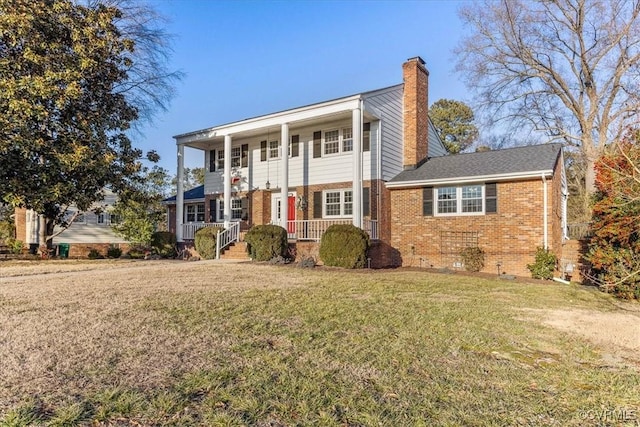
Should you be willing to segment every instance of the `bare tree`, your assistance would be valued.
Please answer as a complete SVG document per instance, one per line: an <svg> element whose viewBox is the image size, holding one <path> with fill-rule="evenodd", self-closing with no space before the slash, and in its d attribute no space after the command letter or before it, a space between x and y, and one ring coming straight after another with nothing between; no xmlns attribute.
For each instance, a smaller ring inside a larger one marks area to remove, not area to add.
<svg viewBox="0 0 640 427"><path fill-rule="evenodd" d="M594 190L594 163L609 142L620 138L629 123L637 122L640 109L640 2L636 0L486 0L465 5L460 11L461 18L472 30L456 49L458 56L457 70L463 73L470 89L476 91L475 110L497 122L504 122L513 128L544 132L546 141L559 140L580 152L585 162L585 179L586 195Z"/></svg>

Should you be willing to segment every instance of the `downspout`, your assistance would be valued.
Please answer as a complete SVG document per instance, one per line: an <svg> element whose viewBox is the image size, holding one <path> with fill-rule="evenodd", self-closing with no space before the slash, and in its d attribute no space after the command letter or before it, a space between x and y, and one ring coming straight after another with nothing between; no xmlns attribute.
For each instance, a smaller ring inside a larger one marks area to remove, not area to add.
<svg viewBox="0 0 640 427"><path fill-rule="evenodd" d="M378 228L378 237L380 240L381 228L381 192L383 187L382 180L381 163L382 165L381 139L382 113L380 119L378 122L377 131L376 153L377 185L377 208L376 217Z"/></svg>
<svg viewBox="0 0 640 427"><path fill-rule="evenodd" d="M548 250L548 211L547 213L548 207L548 193L547 186L546 177L544 173L542 173L543 189L543 245L545 250Z"/></svg>

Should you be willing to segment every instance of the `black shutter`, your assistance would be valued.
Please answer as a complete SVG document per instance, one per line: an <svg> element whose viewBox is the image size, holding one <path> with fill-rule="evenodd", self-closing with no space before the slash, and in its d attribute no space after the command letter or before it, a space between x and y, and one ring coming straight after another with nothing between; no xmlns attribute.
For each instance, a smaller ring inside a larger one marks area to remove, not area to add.
<svg viewBox="0 0 640 427"><path fill-rule="evenodd" d="M363 152L370 151L370 123L364 123L363 127L362 144L362 148Z"/></svg>
<svg viewBox="0 0 640 427"><path fill-rule="evenodd" d="M313 158L317 158L321 157L322 153L322 133L321 131L317 131L313 133Z"/></svg>
<svg viewBox="0 0 640 427"><path fill-rule="evenodd" d="M260 156L261 161L266 161L267 159L267 141L261 141L260 146L261 144L261 152Z"/></svg>
<svg viewBox="0 0 640 427"><path fill-rule="evenodd" d="M321 191L318 191L313 193L313 218L322 218L322 198L323 196Z"/></svg>
<svg viewBox="0 0 640 427"><path fill-rule="evenodd" d="M215 223L216 221L216 200L214 199L210 199L209 202L209 222L211 223Z"/></svg>
<svg viewBox="0 0 640 427"><path fill-rule="evenodd" d="M241 149L241 167L248 167L248 144L242 144Z"/></svg>
<svg viewBox="0 0 640 427"><path fill-rule="evenodd" d="M433 187L426 187L424 188L423 189L423 216L433 216Z"/></svg>
<svg viewBox="0 0 640 427"><path fill-rule="evenodd" d="M497 183L486 183L485 186L485 213L497 213Z"/></svg>
<svg viewBox="0 0 640 427"><path fill-rule="evenodd" d="M216 153L215 150L210 150L209 153L209 172L215 172L216 159L215 158Z"/></svg>
<svg viewBox="0 0 640 427"><path fill-rule="evenodd" d="M291 145L291 157L298 157L299 155L299 135L293 135L291 139L292 140Z"/></svg>
<svg viewBox="0 0 640 427"><path fill-rule="evenodd" d="M248 220L248 206L249 202L248 197L243 197L241 198L241 202L242 214L241 219L245 221Z"/></svg>
<svg viewBox="0 0 640 427"><path fill-rule="evenodd" d="M367 216L370 215L370 189L368 188L363 188L362 191L363 204L362 205L362 212L363 216Z"/></svg>

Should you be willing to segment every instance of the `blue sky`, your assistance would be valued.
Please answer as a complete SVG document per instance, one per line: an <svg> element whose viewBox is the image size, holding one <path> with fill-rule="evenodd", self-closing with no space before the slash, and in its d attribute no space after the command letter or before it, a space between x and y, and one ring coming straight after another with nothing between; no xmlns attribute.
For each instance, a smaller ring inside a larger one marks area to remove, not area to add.
<svg viewBox="0 0 640 427"><path fill-rule="evenodd" d="M152 0L152 5L168 18L168 32L175 35L171 68L183 71L186 77L177 85L177 95L167 112L160 114L155 123L142 129L144 135L135 137L137 146L146 151L154 148L161 156L160 166L176 173L176 156L175 135L260 115L402 83L401 64L410 57L422 56L430 72L429 104L444 97L468 102L470 97L454 71L453 50L459 40L463 29L456 13L461 1L433 0L411 1L226 1L186 0ZM196 150L186 150L186 167L203 167L203 153Z"/></svg>

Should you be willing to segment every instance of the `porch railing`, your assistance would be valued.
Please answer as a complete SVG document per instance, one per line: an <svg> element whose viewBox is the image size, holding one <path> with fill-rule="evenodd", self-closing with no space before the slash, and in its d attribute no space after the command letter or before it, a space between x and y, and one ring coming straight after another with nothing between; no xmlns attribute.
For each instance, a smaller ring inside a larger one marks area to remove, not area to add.
<svg viewBox="0 0 640 427"><path fill-rule="evenodd" d="M303 220L292 220L288 222L289 237L293 239L313 241L319 241L329 226L336 224L352 224L352 219L344 218L346 219L325 219ZM194 240L196 232L200 229L209 226L221 226L221 223L191 223L187 224L183 224L183 240ZM375 240L379 239L379 232L378 221L365 219L363 221L363 230L369 234L371 240ZM238 235L233 237L239 238L239 223L232 223L232 227L237 228Z"/></svg>
<svg viewBox="0 0 640 427"><path fill-rule="evenodd" d="M221 225L223 224L203 223L190 223L186 224L183 224L183 240L195 240L195 233L202 228L209 226L217 225Z"/></svg>
<svg viewBox="0 0 640 427"><path fill-rule="evenodd" d="M288 230L290 238L293 238L297 240L319 241L324 233L331 225L342 224L352 224L352 219L317 219L315 220L294 220L288 221ZM378 240L378 223L374 220L363 220L363 228L365 232L367 232L372 240Z"/></svg>
<svg viewBox="0 0 640 427"><path fill-rule="evenodd" d="M240 222L235 222L230 225L230 227L222 231L217 234L216 253L216 259L220 259L220 254L221 250L225 248L231 244L239 240L240 230Z"/></svg>

